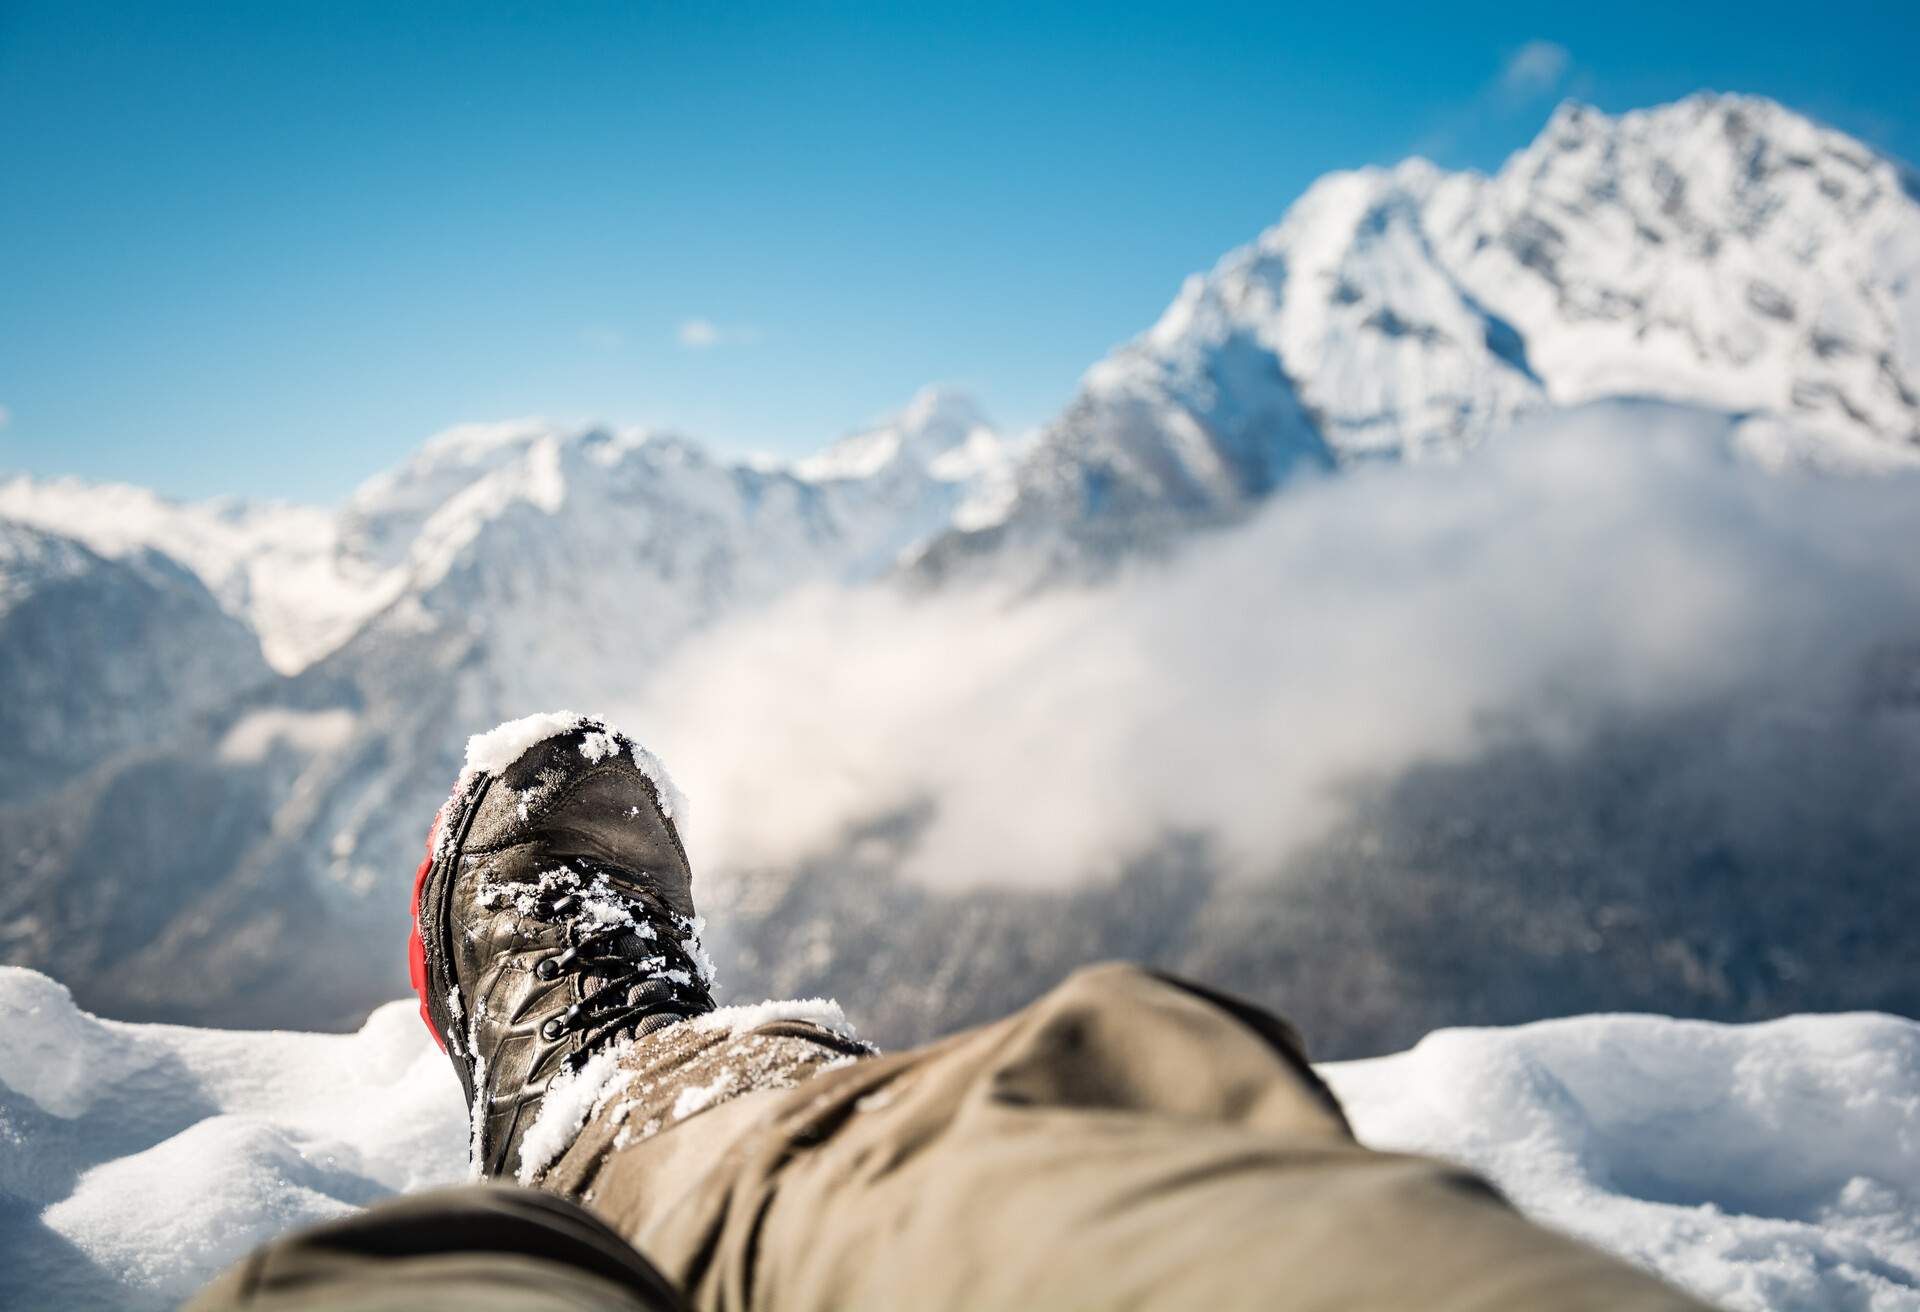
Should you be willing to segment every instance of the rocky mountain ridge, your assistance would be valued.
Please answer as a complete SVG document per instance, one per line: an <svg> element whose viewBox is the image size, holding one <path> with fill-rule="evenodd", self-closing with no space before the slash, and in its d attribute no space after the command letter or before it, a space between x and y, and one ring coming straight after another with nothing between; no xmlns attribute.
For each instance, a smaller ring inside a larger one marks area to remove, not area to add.
<svg viewBox="0 0 1920 1312"><path fill-rule="evenodd" d="M1050 540L1066 525L1098 540L1114 535L1107 522L1206 521L1235 515L1296 474L1375 462L1453 460L1528 415L1607 398L1647 398L1726 412L1742 420L1737 440L1751 456L1775 464L1803 462L1854 469L1905 466L1920 460L1920 174L1761 97L1705 95L1616 117L1570 102L1493 176L1444 172L1423 160L1332 175L1315 184L1272 229L1187 282L1157 324L1088 371L1078 396L1022 463L1007 518L1014 536ZM1001 540L1006 525L974 530Z"/></svg>

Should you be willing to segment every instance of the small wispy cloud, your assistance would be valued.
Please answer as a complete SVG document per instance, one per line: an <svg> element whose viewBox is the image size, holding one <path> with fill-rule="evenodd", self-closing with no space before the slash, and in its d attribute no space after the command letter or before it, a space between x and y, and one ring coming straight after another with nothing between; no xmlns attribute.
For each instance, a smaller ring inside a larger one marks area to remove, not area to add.
<svg viewBox="0 0 1920 1312"><path fill-rule="evenodd" d="M1496 86L1500 94L1512 101L1529 100L1552 92L1563 82L1571 65L1571 54L1565 46L1549 40L1536 39L1527 42L1512 53L1503 66Z"/></svg>
<svg viewBox="0 0 1920 1312"><path fill-rule="evenodd" d="M1411 145L1409 153L1444 163L1454 159L1467 144L1484 141L1492 132L1504 132L1540 112L1540 101L1556 93L1581 95L1587 79L1575 73L1571 51L1563 45L1547 39L1533 39L1510 51L1491 78L1480 84L1469 101L1439 115Z"/></svg>
<svg viewBox="0 0 1920 1312"><path fill-rule="evenodd" d="M680 343L690 349L707 349L718 345L721 339L720 329L710 321L703 319L692 319L683 322L677 330Z"/></svg>
<svg viewBox="0 0 1920 1312"><path fill-rule="evenodd" d="M724 326L704 318L694 318L683 321L676 330L676 337L683 348L694 350L703 350L732 345L750 345L758 341L760 335L756 329L745 326Z"/></svg>

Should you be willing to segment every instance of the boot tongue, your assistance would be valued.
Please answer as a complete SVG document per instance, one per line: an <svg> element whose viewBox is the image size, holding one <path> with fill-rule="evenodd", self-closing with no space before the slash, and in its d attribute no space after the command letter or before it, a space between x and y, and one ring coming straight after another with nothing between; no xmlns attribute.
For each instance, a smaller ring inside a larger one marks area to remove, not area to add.
<svg viewBox="0 0 1920 1312"><path fill-rule="evenodd" d="M605 953L619 962L583 972L583 983L588 992L610 986L619 990L619 1000L634 1014L604 1037L639 1037L682 1019L712 1009L711 984L692 928L648 899L633 909L629 927L606 942Z"/></svg>

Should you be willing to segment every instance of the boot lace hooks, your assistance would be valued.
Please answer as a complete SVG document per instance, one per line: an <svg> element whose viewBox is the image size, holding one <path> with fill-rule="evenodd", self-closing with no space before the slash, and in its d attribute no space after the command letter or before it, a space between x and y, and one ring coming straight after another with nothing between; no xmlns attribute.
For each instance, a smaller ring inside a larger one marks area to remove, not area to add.
<svg viewBox="0 0 1920 1312"><path fill-rule="evenodd" d="M587 1035L584 1043L565 1060L575 1068L606 1039L627 1030L639 1037L714 1008L707 970L698 957L694 923L643 895L617 888L608 872L587 866L580 869L562 868L541 877L533 910L544 919L569 922L570 943L563 951L541 958L533 968L537 978L550 983L572 973L591 976L597 985L557 1016L549 1017L541 1026L541 1038L555 1043L576 1032Z"/></svg>

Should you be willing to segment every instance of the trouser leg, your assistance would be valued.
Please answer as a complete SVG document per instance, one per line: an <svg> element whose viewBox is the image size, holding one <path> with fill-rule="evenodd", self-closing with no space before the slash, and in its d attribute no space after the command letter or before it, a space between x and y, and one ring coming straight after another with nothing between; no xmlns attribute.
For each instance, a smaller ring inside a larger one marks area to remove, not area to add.
<svg viewBox="0 0 1920 1312"><path fill-rule="evenodd" d="M620 1145L604 1110L547 1175L547 1187L584 1195L704 1309L1183 1308L1500 1310L1697 1309L1700 1305L1643 1272L1523 1219L1473 1174L1432 1161L1362 1149L1284 1025L1258 1009L1128 967L1085 970L1018 1015L927 1048L816 1073L793 1089L752 1092ZM710 1062L747 1061L753 1035L709 1052Z"/></svg>
<svg viewBox="0 0 1920 1312"><path fill-rule="evenodd" d="M663 1277L602 1221L564 1199L530 1190L491 1186L467 1186L392 1200L342 1220L305 1229L265 1245L225 1273L188 1305L188 1311L313 1312L560 1312L678 1312L684 1305Z"/></svg>

